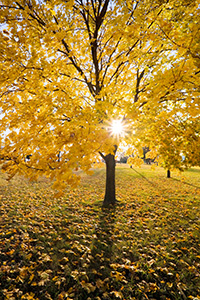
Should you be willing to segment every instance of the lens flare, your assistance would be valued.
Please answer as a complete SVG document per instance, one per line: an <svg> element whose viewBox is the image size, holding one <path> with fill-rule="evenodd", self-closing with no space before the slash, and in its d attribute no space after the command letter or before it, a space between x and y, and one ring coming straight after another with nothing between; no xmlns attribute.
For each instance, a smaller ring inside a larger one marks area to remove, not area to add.
<svg viewBox="0 0 200 300"><path fill-rule="evenodd" d="M113 120L111 126L111 133L116 136L120 136L124 134L124 128L123 124L121 120Z"/></svg>

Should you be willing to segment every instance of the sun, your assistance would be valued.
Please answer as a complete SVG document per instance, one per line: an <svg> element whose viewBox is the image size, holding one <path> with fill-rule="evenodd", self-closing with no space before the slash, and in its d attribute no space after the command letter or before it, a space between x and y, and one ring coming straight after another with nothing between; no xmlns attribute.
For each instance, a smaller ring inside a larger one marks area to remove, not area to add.
<svg viewBox="0 0 200 300"><path fill-rule="evenodd" d="M122 121L123 120L112 120L112 122L110 126L110 131L112 135L119 138L120 137L125 135L125 127Z"/></svg>
<svg viewBox="0 0 200 300"><path fill-rule="evenodd" d="M121 135L123 131L123 125L121 121L122 120L113 120L112 124L111 125L111 130L113 135Z"/></svg>

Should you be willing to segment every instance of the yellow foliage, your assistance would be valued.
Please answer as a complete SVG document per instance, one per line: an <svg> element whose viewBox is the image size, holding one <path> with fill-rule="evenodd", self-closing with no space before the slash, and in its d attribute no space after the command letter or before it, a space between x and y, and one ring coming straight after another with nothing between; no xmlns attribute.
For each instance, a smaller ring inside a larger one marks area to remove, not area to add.
<svg viewBox="0 0 200 300"><path fill-rule="evenodd" d="M135 157L129 159L129 163L141 165L142 148L148 145L152 151L148 154L153 158L158 157L165 167L172 166L179 169L184 165L200 164L197 156L199 149L199 94L200 78L199 7L197 1L182 1L179 6L175 0L167 1L141 1L136 5L131 1L113 1L112 5L104 6L104 1L95 1L95 4L72 0L64 2L57 1L37 2L2 0L0 22L5 28L0 32L0 110L1 125L0 144L1 149L0 158L6 162L3 167L11 179L17 173L23 173L30 178L35 179L42 175L48 175L54 182L54 187L57 191L64 190L67 184L76 185L80 179L74 175L74 170L81 169L89 173L95 161L101 160L99 153L115 155L113 145L120 145L121 141L134 148ZM106 127L113 119L123 119L128 123L126 135L115 137ZM181 159L182 153L186 157L185 164ZM132 155L131 148L128 155Z"/></svg>
<svg viewBox="0 0 200 300"><path fill-rule="evenodd" d="M141 158L137 157L129 157L127 162L130 166L134 165L140 167L142 165L143 161Z"/></svg>

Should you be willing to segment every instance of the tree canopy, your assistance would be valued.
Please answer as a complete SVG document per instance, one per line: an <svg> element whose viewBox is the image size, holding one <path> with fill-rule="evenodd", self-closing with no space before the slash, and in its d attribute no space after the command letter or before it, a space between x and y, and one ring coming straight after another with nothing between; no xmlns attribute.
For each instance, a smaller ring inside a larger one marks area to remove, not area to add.
<svg viewBox="0 0 200 300"><path fill-rule="evenodd" d="M174 0L150 0L140 1L128 0L124 1L118 0L48 0L1 0L0 28L0 97L1 119L1 158L5 161L4 168L12 177L17 173L23 173L32 178L36 178L43 174L57 180L53 183L56 189L64 188L66 183L75 184L79 179L74 170L80 169L89 172L94 163L109 154L114 155L121 139L141 149L147 145L165 160L174 162L173 158L177 151L184 151L188 153L188 160L196 161L196 153L191 155L190 138L194 149L199 142L199 95L200 77L199 8L198 1L183 0L178 2ZM110 132L111 122L122 118L127 131L125 135L116 137ZM175 151L171 149L172 143Z"/></svg>

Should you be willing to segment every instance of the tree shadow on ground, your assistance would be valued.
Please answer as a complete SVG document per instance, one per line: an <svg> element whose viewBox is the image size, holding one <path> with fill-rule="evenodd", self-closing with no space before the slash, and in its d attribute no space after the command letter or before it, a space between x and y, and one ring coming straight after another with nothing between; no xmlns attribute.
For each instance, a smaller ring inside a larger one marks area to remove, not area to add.
<svg viewBox="0 0 200 300"><path fill-rule="evenodd" d="M173 178L169 178L174 181L181 182L183 184L194 187L200 189L200 186L195 185L184 181L179 179Z"/></svg>
<svg viewBox="0 0 200 300"><path fill-rule="evenodd" d="M112 270L110 265L112 264L114 255L113 251L114 237L113 232L114 234L115 220L115 208L102 208L99 215L99 221L95 228L95 232L94 236L95 238L92 245L91 254L91 261L88 267L87 274L89 278L90 282L96 284L98 290L94 291L99 295L106 291L109 286L109 282L110 274Z"/></svg>

